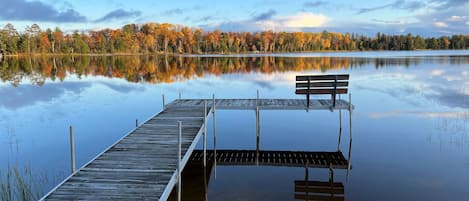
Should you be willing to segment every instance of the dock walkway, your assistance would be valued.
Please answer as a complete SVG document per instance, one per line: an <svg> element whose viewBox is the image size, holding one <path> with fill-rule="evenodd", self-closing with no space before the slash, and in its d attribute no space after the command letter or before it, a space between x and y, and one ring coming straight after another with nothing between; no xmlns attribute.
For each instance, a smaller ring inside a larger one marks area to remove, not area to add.
<svg viewBox="0 0 469 201"><path fill-rule="evenodd" d="M319 99L311 100L309 109L306 106L308 102L304 99L216 99L216 110L256 110L257 106L261 110L307 110L305 109L314 110L327 110L331 109L332 101L325 99ZM213 103L211 99L179 99L181 100L176 100L169 104L168 103L168 107L176 106L179 107L203 107L205 101L207 101L210 106ZM349 103L344 100L337 100L335 109L349 110Z"/></svg>
<svg viewBox="0 0 469 201"><path fill-rule="evenodd" d="M211 113L213 103L211 99L179 99L166 105L165 109L139 126L119 140L67 178L40 200L166 200L177 181L178 122L182 120L182 151L181 168L185 166L204 130L204 121ZM242 109L246 110L257 109L306 110L306 100L302 99L217 99L215 106L217 110ZM314 100L308 109L330 109L330 100ZM349 109L349 103L340 99L334 109ZM208 106L204 115L206 101Z"/></svg>

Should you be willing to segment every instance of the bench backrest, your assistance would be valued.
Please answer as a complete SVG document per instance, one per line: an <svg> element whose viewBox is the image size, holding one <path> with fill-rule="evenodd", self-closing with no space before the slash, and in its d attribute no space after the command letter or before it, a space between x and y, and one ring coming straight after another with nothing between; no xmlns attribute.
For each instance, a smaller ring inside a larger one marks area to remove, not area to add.
<svg viewBox="0 0 469 201"><path fill-rule="evenodd" d="M306 75L296 76L296 89L295 93L298 94L347 94L348 90L349 74L339 74L337 75Z"/></svg>

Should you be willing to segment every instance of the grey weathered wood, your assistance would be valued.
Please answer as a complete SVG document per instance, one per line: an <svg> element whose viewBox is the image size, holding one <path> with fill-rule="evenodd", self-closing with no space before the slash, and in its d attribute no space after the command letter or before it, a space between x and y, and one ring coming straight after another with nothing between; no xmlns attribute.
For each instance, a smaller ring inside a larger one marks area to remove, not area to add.
<svg viewBox="0 0 469 201"><path fill-rule="evenodd" d="M215 102L217 109L222 110L256 110L257 105L260 110L305 110L308 102L304 99L238 99L216 99ZM212 99L183 99L179 100L176 100L168 104L168 107L173 106L180 109L187 109L193 107L203 107L203 102L206 101L210 104L213 104ZM309 110L330 110L330 105L332 105L332 100L328 99L311 99ZM344 100L337 100L335 110L349 110L349 108L353 110L353 106L350 108L348 102Z"/></svg>
<svg viewBox="0 0 469 201"><path fill-rule="evenodd" d="M181 152L182 156L181 165L181 171L190 158L195 146L205 130L205 123L207 116L214 113L213 108L229 110L286 110L303 110L306 106L306 99L210 99L178 99L164 106L164 110L141 124L71 175L40 200L166 200L177 181L178 127L178 122L182 120ZM256 151L236 152L229 152L220 151L207 153L208 160L214 159L222 164L257 164L265 164L270 165L287 164L298 165L307 162L313 167L326 167L330 164L341 168L348 165L341 153L281 152ZM330 100L311 100L310 109L329 110ZM353 110L353 105L343 100L339 100L335 109ZM206 105L213 105L209 108L205 109ZM203 160L203 151L200 155ZM197 152L193 153L197 156Z"/></svg>
<svg viewBox="0 0 469 201"><path fill-rule="evenodd" d="M177 172L178 136L178 121L183 122L181 129L182 133L181 140L181 169L183 169L189 158L195 145L200 137L204 120L211 112L211 108L198 107L184 108L166 106L163 111L146 121L81 168L45 196L41 200L156 200L160 199L165 200L174 186Z"/></svg>
<svg viewBox="0 0 469 201"><path fill-rule="evenodd" d="M70 146L71 162L71 172L72 174L75 173L76 169L76 163L75 154L75 150L74 135L73 128L74 127L70 126Z"/></svg>

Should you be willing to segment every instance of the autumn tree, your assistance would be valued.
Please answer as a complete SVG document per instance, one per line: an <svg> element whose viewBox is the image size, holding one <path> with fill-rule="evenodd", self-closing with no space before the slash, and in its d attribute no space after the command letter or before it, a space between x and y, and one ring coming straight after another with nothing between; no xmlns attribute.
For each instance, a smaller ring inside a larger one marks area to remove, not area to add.
<svg viewBox="0 0 469 201"><path fill-rule="evenodd" d="M195 53L199 54L208 53L219 53L272 52L328 51L357 50L363 51L370 50L404 50L427 49L466 49L469 45L469 35L459 35L425 38L421 36L412 34L398 35L390 35L378 32L375 36L370 36L354 33L323 32L275 32L270 30L259 32L227 32L219 30L205 31L199 28L193 28L181 25L150 23L141 25L135 24L128 24L119 29L107 29L85 32L64 33L58 28L42 31L37 24L27 26L24 32L18 33L12 24L7 24L0 32L0 47L9 54L22 53L133 53L143 53L147 54L154 53Z"/></svg>

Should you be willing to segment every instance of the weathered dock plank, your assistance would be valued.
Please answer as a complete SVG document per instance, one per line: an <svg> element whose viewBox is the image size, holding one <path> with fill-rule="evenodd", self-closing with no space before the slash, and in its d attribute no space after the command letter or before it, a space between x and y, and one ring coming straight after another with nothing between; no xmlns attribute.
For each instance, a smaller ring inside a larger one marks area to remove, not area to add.
<svg viewBox="0 0 469 201"><path fill-rule="evenodd" d="M257 107L261 110L323 110L329 110L333 109L338 110L348 110L350 106L348 102L341 99L336 101L336 106L332 109L332 101L328 99L312 99L308 109L306 99L215 99L216 109L227 110L255 110ZM213 99L182 99L176 100L167 105L173 107L183 108L192 107L202 107L205 101L207 101L208 105L213 105Z"/></svg>

